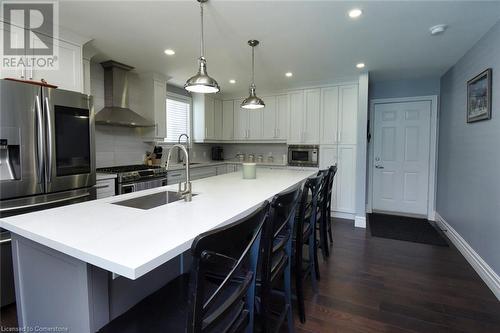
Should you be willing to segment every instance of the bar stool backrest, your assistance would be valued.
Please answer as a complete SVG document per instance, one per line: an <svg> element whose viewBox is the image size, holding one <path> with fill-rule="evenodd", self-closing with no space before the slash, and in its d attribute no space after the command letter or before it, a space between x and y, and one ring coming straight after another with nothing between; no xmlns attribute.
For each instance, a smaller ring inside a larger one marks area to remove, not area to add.
<svg viewBox="0 0 500 333"><path fill-rule="evenodd" d="M268 218L270 204L266 201L262 206L248 216L228 225L199 235L193 242L191 249L193 259L190 284L188 327L187 332L193 333L204 332L242 332L247 330L248 326L253 327L253 319L255 280L257 270L258 256L263 225ZM215 287L207 283L215 270L221 277Z"/></svg>

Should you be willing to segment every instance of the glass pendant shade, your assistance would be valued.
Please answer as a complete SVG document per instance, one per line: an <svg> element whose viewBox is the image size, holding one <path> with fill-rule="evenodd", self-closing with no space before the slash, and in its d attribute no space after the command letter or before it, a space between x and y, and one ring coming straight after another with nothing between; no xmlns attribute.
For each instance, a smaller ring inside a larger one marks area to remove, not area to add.
<svg viewBox="0 0 500 333"><path fill-rule="evenodd" d="M188 91L198 93L217 93L220 89L217 81L212 78L207 74L206 67L206 61L203 57L199 57L199 69L197 74L188 79L184 87Z"/></svg>
<svg viewBox="0 0 500 333"><path fill-rule="evenodd" d="M247 42L252 48L252 82L250 86L249 92L249 96L241 103L241 107L245 109L258 109L266 107L264 102L261 98L257 97L255 92L256 88L254 81L254 72L255 74L254 67L254 47L258 45L259 41L255 40L251 40Z"/></svg>
<svg viewBox="0 0 500 333"><path fill-rule="evenodd" d="M184 87L187 91L197 93L215 93L220 91L217 81L210 77L207 72L206 60L204 56L204 40L203 17L203 4L209 0L197 0L200 4L201 28L200 48L199 67L197 74L188 79L185 84Z"/></svg>

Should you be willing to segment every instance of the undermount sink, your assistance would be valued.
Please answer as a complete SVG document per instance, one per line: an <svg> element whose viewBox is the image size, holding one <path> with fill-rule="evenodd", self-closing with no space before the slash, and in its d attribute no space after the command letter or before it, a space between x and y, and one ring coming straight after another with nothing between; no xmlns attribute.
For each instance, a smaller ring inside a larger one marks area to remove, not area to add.
<svg viewBox="0 0 500 333"><path fill-rule="evenodd" d="M146 210L181 200L184 198L176 192L172 191L163 191L165 192L160 192L130 199L125 200L111 203L113 204L128 207ZM197 194L192 194L193 197Z"/></svg>

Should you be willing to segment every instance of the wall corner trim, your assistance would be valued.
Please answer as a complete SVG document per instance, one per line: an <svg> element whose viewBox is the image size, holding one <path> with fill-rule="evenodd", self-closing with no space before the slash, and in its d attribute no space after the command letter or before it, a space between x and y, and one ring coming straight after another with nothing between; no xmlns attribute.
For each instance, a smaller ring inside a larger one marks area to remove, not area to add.
<svg viewBox="0 0 500 333"><path fill-rule="evenodd" d="M354 221L354 226L358 228L366 228L366 217L364 216L355 216Z"/></svg>
<svg viewBox="0 0 500 333"><path fill-rule="evenodd" d="M445 234L461 253L497 298L500 302L500 277L461 236L438 212L435 212L436 221Z"/></svg>

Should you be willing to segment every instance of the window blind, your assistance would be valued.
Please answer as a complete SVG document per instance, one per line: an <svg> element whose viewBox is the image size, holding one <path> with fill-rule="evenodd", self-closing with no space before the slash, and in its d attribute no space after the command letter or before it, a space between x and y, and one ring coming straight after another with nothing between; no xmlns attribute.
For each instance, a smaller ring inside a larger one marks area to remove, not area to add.
<svg viewBox="0 0 500 333"><path fill-rule="evenodd" d="M189 135L190 131L190 121L189 117L190 111L190 105L188 102L167 98L167 104L166 108L167 116L167 125L166 142L177 142L179 135L185 133Z"/></svg>

